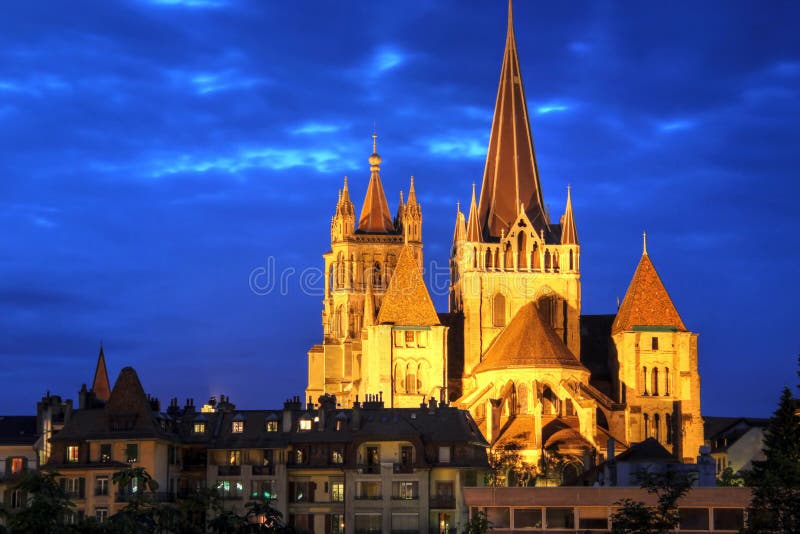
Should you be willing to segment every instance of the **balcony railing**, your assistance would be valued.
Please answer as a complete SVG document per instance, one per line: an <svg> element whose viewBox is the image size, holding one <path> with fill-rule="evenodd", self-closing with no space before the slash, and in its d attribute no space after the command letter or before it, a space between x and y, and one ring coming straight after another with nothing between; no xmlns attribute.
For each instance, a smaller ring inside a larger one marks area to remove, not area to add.
<svg viewBox="0 0 800 534"><path fill-rule="evenodd" d="M435 495L430 497L430 508L447 509L455 509L455 496L447 496Z"/></svg>
<svg viewBox="0 0 800 534"><path fill-rule="evenodd" d="M375 495L357 494L355 497L356 500L371 501L375 501L382 500L382 495Z"/></svg>
<svg viewBox="0 0 800 534"><path fill-rule="evenodd" d="M272 465L253 465L252 468L252 474L255 476L275 476L275 467Z"/></svg>
<svg viewBox="0 0 800 534"><path fill-rule="evenodd" d="M241 466L237 465L218 465L218 476L241 476Z"/></svg>
<svg viewBox="0 0 800 534"><path fill-rule="evenodd" d="M415 501L419 500L419 499L418 495L409 496L393 495L392 498L393 501Z"/></svg>
<svg viewBox="0 0 800 534"><path fill-rule="evenodd" d="M358 466L359 471L364 474L380 474L380 470L381 468L380 464L362 464Z"/></svg>

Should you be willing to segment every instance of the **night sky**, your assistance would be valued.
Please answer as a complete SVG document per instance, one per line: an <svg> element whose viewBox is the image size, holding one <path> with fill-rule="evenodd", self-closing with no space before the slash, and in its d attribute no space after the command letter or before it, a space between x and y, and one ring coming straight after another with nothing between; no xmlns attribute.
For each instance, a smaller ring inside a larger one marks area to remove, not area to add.
<svg viewBox="0 0 800 534"><path fill-rule="evenodd" d="M446 269L457 201L468 204L471 184L481 180L505 37L505 1L381 1L99 0L95 2L7 2L0 21L0 413L31 413L46 390L73 398L82 383L91 381L102 339L112 381L123 366L134 365L147 391L162 399L194 397L197 404L223 392L242 409L276 407L306 386L307 348L321 340L321 280L313 280L329 244L329 227L343 175L349 175L353 201L360 212L367 181L373 126L377 128L382 175L392 212L413 173L424 214L425 263L429 271ZM772 412L783 384L797 384L798 323L800 88L800 2L538 2L518 0L515 6L516 34L545 197L555 221L563 211L567 184L571 184L582 255L583 313L614 313L641 255L641 232L647 230L649 252L688 328L699 333L703 414L763 416ZM291 273L284 288L253 292L250 279L263 282L262 269ZM436 305L446 311L446 294L434 289Z"/></svg>

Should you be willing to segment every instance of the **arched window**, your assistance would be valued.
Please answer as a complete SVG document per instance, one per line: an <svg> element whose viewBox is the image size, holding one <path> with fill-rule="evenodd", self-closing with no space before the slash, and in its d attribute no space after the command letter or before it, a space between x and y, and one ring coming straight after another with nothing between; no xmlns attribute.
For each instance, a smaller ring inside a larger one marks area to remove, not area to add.
<svg viewBox="0 0 800 534"><path fill-rule="evenodd" d="M518 413L523 414L528 413L528 397L527 388L525 384L520 384L517 390L517 400L519 408Z"/></svg>
<svg viewBox="0 0 800 534"><path fill-rule="evenodd" d="M646 412L643 416L644 428L644 438L650 437L650 420L649 416Z"/></svg>
<svg viewBox="0 0 800 534"><path fill-rule="evenodd" d="M339 305L337 308L334 315L334 334L338 337L344 337L343 320L343 306Z"/></svg>
<svg viewBox="0 0 800 534"><path fill-rule="evenodd" d="M473 267L475 270L478 266L478 262L477 249L473 247Z"/></svg>
<svg viewBox="0 0 800 534"><path fill-rule="evenodd" d="M652 374L652 395L656 396L657 395L659 394L658 389L659 384L658 383L658 376L659 374L658 369L657 367L653 369Z"/></svg>
<svg viewBox="0 0 800 534"><path fill-rule="evenodd" d="M556 272L560 271L559 270L559 255L558 251L554 251L553 256L553 270Z"/></svg>
<svg viewBox="0 0 800 534"><path fill-rule="evenodd" d="M527 251L527 241L526 237L525 232L520 231L518 235L517 246L518 250L519 266L520 269L527 269L528 265L527 260L528 256Z"/></svg>
<svg viewBox="0 0 800 534"><path fill-rule="evenodd" d="M642 394L644 395L648 395L647 382L647 367L643 365L642 386L642 390L643 388Z"/></svg>
<svg viewBox="0 0 800 534"><path fill-rule="evenodd" d="M664 371L665 375L664 380L665 378L664 395L669 397L670 393L670 375L669 368L665 367Z"/></svg>
<svg viewBox="0 0 800 534"><path fill-rule="evenodd" d="M485 266L486 270L488 270L492 268L492 253L491 249L486 249L485 254Z"/></svg>
<svg viewBox="0 0 800 534"><path fill-rule="evenodd" d="M497 293L493 298L492 306L493 314L492 313L493 320L493 325L496 327L502 327L506 326L506 301L505 296L501 293Z"/></svg>
<svg viewBox="0 0 800 534"><path fill-rule="evenodd" d="M545 265L544 267L547 272L551 269L551 260L550 251L546 249L544 256L544 261Z"/></svg>
<svg viewBox="0 0 800 534"><path fill-rule="evenodd" d="M653 417L654 435L654 436L657 441L661 441L660 415L656 413Z"/></svg>
<svg viewBox="0 0 800 534"><path fill-rule="evenodd" d="M531 252L531 265L534 270L541 270L541 262L539 254L538 244L534 243L533 248Z"/></svg>
<svg viewBox="0 0 800 534"><path fill-rule="evenodd" d="M382 276L381 267L380 263L376 261L373 266L372 281L373 287L378 288L382 288Z"/></svg>
<svg viewBox="0 0 800 534"><path fill-rule="evenodd" d="M504 256L505 270L513 270L514 266L513 261L513 253L512 248L508 242L505 245L505 254Z"/></svg>
<svg viewBox="0 0 800 534"><path fill-rule="evenodd" d="M573 251L571 248L569 251L569 267L570 271L574 271L575 270L574 265L574 256Z"/></svg>

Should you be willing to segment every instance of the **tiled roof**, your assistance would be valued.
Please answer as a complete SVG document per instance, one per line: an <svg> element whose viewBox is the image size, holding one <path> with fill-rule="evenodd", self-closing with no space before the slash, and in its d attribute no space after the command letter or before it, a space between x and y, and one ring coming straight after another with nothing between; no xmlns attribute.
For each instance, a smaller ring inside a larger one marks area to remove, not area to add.
<svg viewBox="0 0 800 534"><path fill-rule="evenodd" d="M508 325L495 339L487 350L483 359L476 367L474 372L502 369L510 369L523 367L565 367L585 369L578 359L573 355L551 327L546 322L535 303L529 302L521 307Z"/></svg>
<svg viewBox="0 0 800 534"><path fill-rule="evenodd" d="M641 442L631 445L628 450L616 456L616 461L621 462L647 463L651 462L672 463L678 463L678 460L664 447L654 438L650 437Z"/></svg>
<svg viewBox="0 0 800 534"><path fill-rule="evenodd" d="M647 253L644 253L637 267L624 299L619 309L612 328L613 333L631 330L636 326L655 327L671 327L681 331L687 330L664 285Z"/></svg>
<svg viewBox="0 0 800 534"><path fill-rule="evenodd" d="M440 324L438 316L411 247L406 244L402 249L378 313L377 324L391 324L403 326L431 326Z"/></svg>

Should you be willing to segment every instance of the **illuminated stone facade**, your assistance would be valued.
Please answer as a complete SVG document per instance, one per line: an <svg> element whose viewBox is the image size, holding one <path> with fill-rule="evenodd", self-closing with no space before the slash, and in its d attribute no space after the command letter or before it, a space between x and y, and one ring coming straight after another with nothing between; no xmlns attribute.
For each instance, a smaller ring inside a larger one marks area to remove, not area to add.
<svg viewBox="0 0 800 534"><path fill-rule="evenodd" d="M372 175L358 227L345 181L331 229L331 251L324 255L328 277L323 313L324 341L310 350L307 397L313 400L325 393L335 394L347 407L358 395L383 394L389 406L415 406L423 395L445 399L469 410L489 442L496 446L512 442L522 447L524 459L535 464L545 456L566 458L565 480L604 459L611 439L618 451L652 436L679 459L692 463L703 443L696 333L687 330L645 250L617 315L585 316L581 314L581 252L570 190L560 220L552 223L544 202L509 6L507 38L485 168L479 198L474 187L468 215L457 210L451 257L450 311L436 315L418 271L422 264L421 211L412 185L407 204L401 201L397 217L392 221L380 183L380 159L375 152L370 159ZM402 283L395 283L391 275L405 257Z"/></svg>

